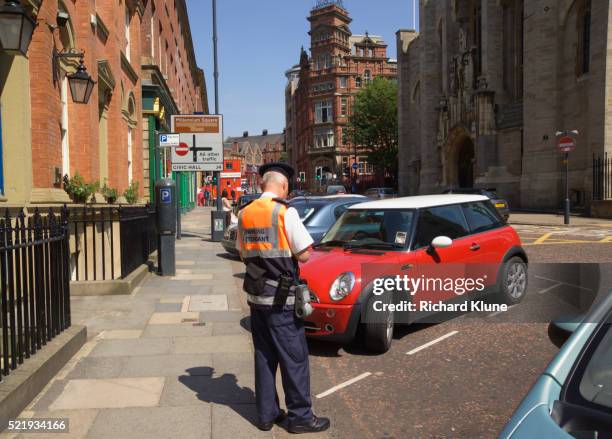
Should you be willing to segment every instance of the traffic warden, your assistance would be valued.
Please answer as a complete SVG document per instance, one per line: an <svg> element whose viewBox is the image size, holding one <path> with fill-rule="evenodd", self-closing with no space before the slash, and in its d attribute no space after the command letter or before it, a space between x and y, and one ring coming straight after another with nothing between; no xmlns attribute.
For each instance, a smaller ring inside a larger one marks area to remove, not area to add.
<svg viewBox="0 0 612 439"><path fill-rule="evenodd" d="M316 417L312 411L308 352L303 321L300 317L305 315L303 293L309 294L300 283L298 262L307 262L310 256L309 249L313 241L300 219L297 211L285 202L295 171L286 163L272 163L261 166L259 172L262 177L262 194L260 198L242 207L239 213L239 225L236 245L246 266L244 285L251 311L251 329L255 353L255 391L260 430L270 431L275 423L285 425L291 433L307 433L328 430L330 423L329 419ZM275 377L279 365L288 413L281 410L275 384Z"/></svg>

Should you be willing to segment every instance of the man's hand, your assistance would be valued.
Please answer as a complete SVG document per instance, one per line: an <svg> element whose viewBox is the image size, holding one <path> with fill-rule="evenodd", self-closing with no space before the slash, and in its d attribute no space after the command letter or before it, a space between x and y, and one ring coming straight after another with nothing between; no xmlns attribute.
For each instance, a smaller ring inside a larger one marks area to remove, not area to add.
<svg viewBox="0 0 612 439"><path fill-rule="evenodd" d="M296 256L299 262L304 263L308 262L310 255L309 249L307 249L296 255Z"/></svg>

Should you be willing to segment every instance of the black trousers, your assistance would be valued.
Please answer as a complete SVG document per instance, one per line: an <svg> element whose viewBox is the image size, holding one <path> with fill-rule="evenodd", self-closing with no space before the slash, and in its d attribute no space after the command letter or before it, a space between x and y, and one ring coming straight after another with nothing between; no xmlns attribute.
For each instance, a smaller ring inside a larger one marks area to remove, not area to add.
<svg viewBox="0 0 612 439"><path fill-rule="evenodd" d="M288 423L307 421L312 418L308 349L304 329L303 321L295 316L293 307L282 307L260 306L251 305L251 329L255 351L255 379L257 411L261 422L271 422L279 415L280 411L275 379L278 366L280 368L283 388L285 393L285 401L288 411Z"/></svg>

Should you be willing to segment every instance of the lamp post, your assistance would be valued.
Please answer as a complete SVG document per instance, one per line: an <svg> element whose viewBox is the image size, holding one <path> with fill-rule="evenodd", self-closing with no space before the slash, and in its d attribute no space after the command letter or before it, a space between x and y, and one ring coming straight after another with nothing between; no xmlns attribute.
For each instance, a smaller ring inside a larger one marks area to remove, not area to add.
<svg viewBox="0 0 612 439"><path fill-rule="evenodd" d="M25 56L31 41L36 22L30 16L25 8L16 0L6 0L4 4L0 8L0 51L10 54Z"/></svg>
<svg viewBox="0 0 612 439"><path fill-rule="evenodd" d="M75 73L69 74L66 75L70 88L73 102L78 103L87 104L93 91L94 87L96 83L88 73L84 63L84 52L74 52L60 53L54 52L54 59L56 60L60 58L80 58L80 63Z"/></svg>

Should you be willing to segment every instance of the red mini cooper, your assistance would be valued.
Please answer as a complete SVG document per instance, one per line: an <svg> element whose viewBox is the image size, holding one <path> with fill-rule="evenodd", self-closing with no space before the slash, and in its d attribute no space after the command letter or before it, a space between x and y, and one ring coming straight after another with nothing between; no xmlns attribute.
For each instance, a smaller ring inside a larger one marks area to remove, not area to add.
<svg viewBox="0 0 612 439"><path fill-rule="evenodd" d="M309 283L315 312L305 320L308 336L345 343L353 340L361 327L367 349L383 353L391 347L394 324L411 323L429 316L440 316L440 311L452 310L464 311L476 303L491 303L480 299L488 293L495 293L497 306L516 304L522 300L527 290L527 257L515 230L506 224L488 198L477 195L435 195L382 200L354 205L341 216L315 248L308 263L301 265L301 277Z"/></svg>

